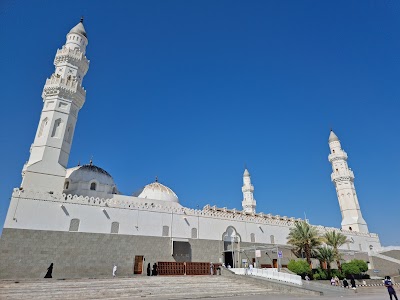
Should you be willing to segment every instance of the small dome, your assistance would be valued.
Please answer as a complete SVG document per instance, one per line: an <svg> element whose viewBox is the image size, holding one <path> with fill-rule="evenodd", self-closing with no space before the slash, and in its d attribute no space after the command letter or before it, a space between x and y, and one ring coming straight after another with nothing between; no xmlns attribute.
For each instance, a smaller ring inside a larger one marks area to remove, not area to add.
<svg viewBox="0 0 400 300"><path fill-rule="evenodd" d="M115 186L114 180L110 174L105 170L90 163L85 165L79 166L73 168L67 169L66 178L74 182L89 182L95 179L98 183L106 185Z"/></svg>
<svg viewBox="0 0 400 300"><path fill-rule="evenodd" d="M167 201L179 203L179 201L177 195L168 187L156 181L143 187L143 188L139 190L133 194L134 197L150 199L157 200Z"/></svg>
<svg viewBox="0 0 400 300"><path fill-rule="evenodd" d="M76 26L71 29L69 33L76 33L81 35L87 38L87 34L83 25L83 19L81 19L81 20Z"/></svg>
<svg viewBox="0 0 400 300"><path fill-rule="evenodd" d="M336 141L339 141L338 137L336 135L333 131L332 129L329 136L329 143Z"/></svg>

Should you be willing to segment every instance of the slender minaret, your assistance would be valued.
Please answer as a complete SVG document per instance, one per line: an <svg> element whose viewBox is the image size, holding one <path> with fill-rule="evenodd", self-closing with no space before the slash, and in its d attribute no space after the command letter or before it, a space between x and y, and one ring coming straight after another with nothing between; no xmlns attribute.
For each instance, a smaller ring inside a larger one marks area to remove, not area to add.
<svg viewBox="0 0 400 300"><path fill-rule="evenodd" d="M246 167L243 176L243 188L242 186L243 197L242 206L244 211L250 213L255 213L256 204L256 200L254 198L253 194L254 190L254 186L251 183L250 174Z"/></svg>
<svg viewBox="0 0 400 300"><path fill-rule="evenodd" d="M329 138L329 145L331 152L328 158L332 165L333 171L331 175L331 179L335 186L341 211L342 217L341 225L343 230L350 230L360 232L368 233L368 228L365 220L363 219L358 200L354 184L354 172L348 167L347 160L348 157L346 152L342 148L339 140L335 133L331 130Z"/></svg>
<svg viewBox="0 0 400 300"><path fill-rule="evenodd" d="M22 174L23 177L21 187L25 189L39 189L50 192L62 192L65 179L66 171L75 128L78 114L85 101L86 93L82 86L82 80L88 70L89 62L85 56L85 52L88 41L82 18L80 22L70 30L66 37L66 42L62 49L58 49L54 60L55 71L50 78L46 80L42 95L44 103L39 123L34 141L31 146L29 159L24 166Z"/></svg>

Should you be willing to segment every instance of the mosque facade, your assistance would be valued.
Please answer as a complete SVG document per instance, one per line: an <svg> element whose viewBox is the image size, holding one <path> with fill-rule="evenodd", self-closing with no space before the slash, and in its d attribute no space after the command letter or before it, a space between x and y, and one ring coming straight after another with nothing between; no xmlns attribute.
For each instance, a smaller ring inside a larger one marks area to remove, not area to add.
<svg viewBox="0 0 400 300"><path fill-rule="evenodd" d="M31 147L29 159L23 168L21 186L13 190L0 244L0 278L41 277L50 263L54 263L54 276L59 278L108 275L115 263L121 275L139 274L147 263L162 262L216 262L239 266L245 261L253 261L264 267L276 267L278 263L278 253L282 253L281 264L286 264L288 260L295 257L286 241L290 230L295 223L303 220L290 217L260 213L256 212L256 203L250 172L245 168L243 175L243 210L230 209L207 205L202 209L193 209L182 206L176 193L157 180L147 185L132 195L122 195L112 177L107 171L91 163L71 168L67 167L79 112L85 103L86 92L82 85L89 68L89 60L85 57L88 37L81 20L66 36L66 43L57 51L54 61L55 71L46 82L42 93L43 107L34 141ZM328 158L332 166L331 179L335 186L342 215L341 229L316 226L322 234L327 231L339 231L348 237L349 242L342 246L342 251L368 259L370 252L382 249L378 235L370 232L362 215L354 184L354 175L347 163L347 157L336 134L332 130L329 137L330 154ZM260 255L256 255L256 249L262 249Z"/></svg>

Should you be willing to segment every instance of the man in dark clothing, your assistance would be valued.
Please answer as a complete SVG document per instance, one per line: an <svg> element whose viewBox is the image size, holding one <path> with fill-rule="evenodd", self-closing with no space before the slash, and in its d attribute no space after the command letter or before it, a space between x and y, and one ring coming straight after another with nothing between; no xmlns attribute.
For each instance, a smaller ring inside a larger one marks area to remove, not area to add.
<svg viewBox="0 0 400 300"><path fill-rule="evenodd" d="M390 276L386 276L385 279L384 283L385 287L387 287L388 292L390 297L390 300L392 300L393 295L395 299L398 300L396 293L393 287L393 282L391 280Z"/></svg>
<svg viewBox="0 0 400 300"><path fill-rule="evenodd" d="M351 277L350 281L352 289L356 289L356 285L354 275L351 275Z"/></svg>
<svg viewBox="0 0 400 300"><path fill-rule="evenodd" d="M150 276L151 274L151 267L150 263L148 263L147 270L147 276Z"/></svg>
<svg viewBox="0 0 400 300"><path fill-rule="evenodd" d="M157 264L155 262L153 265L152 276L157 276L158 272L157 268Z"/></svg>

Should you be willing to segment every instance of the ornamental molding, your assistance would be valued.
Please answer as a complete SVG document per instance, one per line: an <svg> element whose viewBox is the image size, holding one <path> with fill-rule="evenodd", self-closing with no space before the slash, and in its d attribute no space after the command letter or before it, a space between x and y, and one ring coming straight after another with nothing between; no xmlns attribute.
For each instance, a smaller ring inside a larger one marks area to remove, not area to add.
<svg viewBox="0 0 400 300"><path fill-rule="evenodd" d="M62 98L68 99L69 100L73 100L74 102L80 109L83 105L85 101L86 96L86 92L76 79L67 79L60 77L58 77L53 74L51 78L47 79L42 93L42 97L45 102L45 97L52 97L56 96Z"/></svg>
<svg viewBox="0 0 400 300"><path fill-rule="evenodd" d="M68 204L92 206L105 209L108 208L136 210L142 210L158 212L166 212L185 216L219 218L220 219L253 223L260 225L268 225L284 227L293 227L296 222L303 221L302 219L289 218L285 216L274 215L261 213L247 213L243 211L229 210L225 208L218 208L215 206L206 205L203 210L180 207L172 207L154 203L149 199L143 199L132 197L130 199L106 198L91 197L79 195L74 195L57 192L38 190L27 190L16 188L13 190L12 197L15 199L22 199L34 201L44 201L60 203L60 205ZM354 236L363 236L375 238L379 235L372 233L364 233L339 229L330 227L318 226L314 226L321 232L334 231L341 232L347 235Z"/></svg>
<svg viewBox="0 0 400 300"><path fill-rule="evenodd" d="M83 75L87 75L86 74L89 68L89 65L90 61L84 56L82 52L77 49L71 49L64 47L62 49L58 49L54 60L54 65L58 66L59 64L66 63L76 66L83 72Z"/></svg>

